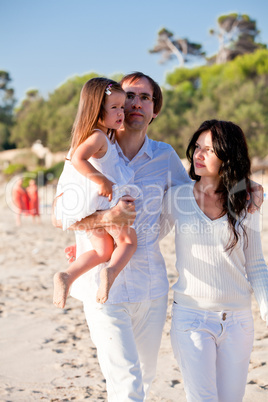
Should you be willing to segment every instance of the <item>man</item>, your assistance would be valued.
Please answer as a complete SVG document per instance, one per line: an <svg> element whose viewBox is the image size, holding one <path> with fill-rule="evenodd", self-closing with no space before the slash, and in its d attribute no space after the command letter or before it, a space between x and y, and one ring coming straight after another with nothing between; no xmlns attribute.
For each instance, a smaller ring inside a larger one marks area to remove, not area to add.
<svg viewBox="0 0 268 402"><path fill-rule="evenodd" d="M98 284L98 273L102 267L97 267L81 277L73 284L71 295L83 301L85 313L92 339L96 346L100 365L107 384L108 400L121 402L132 401L144 401L155 375L157 359L164 324L166 318L168 282L164 260L160 252L158 241L159 233L159 220L164 192L172 185L188 182L189 178L179 158L171 146L148 139L146 135L149 123L160 113L162 102L161 88L149 77L141 73L134 73L124 77L121 83L127 95L125 107L125 116L124 127L118 132L116 137L119 155L135 171L135 183L141 190L142 197L135 201L136 214L135 227L138 238L138 248L127 267L121 272L111 288L108 301L102 305L95 301ZM132 223L135 218L133 202L120 204L110 211L101 211L86 218L78 224L73 229L99 227L117 224ZM76 230L77 256L90 248L88 237Z"/></svg>
<svg viewBox="0 0 268 402"><path fill-rule="evenodd" d="M159 250L159 230L162 202L165 191L171 186L186 183L190 180L179 158L171 146L164 143L151 140L146 135L148 126L161 110L162 102L161 88L148 76L138 72L126 76L122 79L121 84L127 95L125 106L125 119L123 128L116 135L119 156L135 171L135 183L141 190L142 196L134 202L121 202L109 211L100 211L74 225L76 232L77 256L92 247L86 235L77 230L115 225L132 224L135 218L134 209L136 209L135 227L138 239L138 248L128 264L116 279L110 291L108 301L104 304L99 304L95 300L99 282L99 274L101 267L96 267L75 281L72 288L71 295L83 301L85 313L92 339L97 348L99 361L107 386L108 400L120 402L135 401L144 401L148 393L156 372L157 357L160 345L163 327L166 319L167 295L169 287L164 260Z"/></svg>

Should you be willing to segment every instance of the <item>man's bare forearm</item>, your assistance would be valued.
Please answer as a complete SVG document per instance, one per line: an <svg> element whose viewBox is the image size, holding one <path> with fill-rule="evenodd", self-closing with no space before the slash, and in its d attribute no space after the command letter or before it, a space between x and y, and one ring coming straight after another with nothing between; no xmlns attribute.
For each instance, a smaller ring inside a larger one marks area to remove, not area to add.
<svg viewBox="0 0 268 402"><path fill-rule="evenodd" d="M91 215L72 225L67 229L70 230L79 230L77 231L86 230L91 230L103 227L107 227L112 225L111 217L109 212L111 211L109 210L104 210L102 211L97 211Z"/></svg>
<svg viewBox="0 0 268 402"><path fill-rule="evenodd" d="M108 210L97 211L91 215L72 225L67 230L90 230L99 228L104 227L109 227L114 225L119 226L124 226L126 225L131 226L134 222L136 214L135 211L135 206L132 197L124 197L124 200L120 200L116 206ZM54 202L53 207L52 222L54 226L58 228L62 228L62 224L61 221L56 219L54 211L56 205L57 197Z"/></svg>

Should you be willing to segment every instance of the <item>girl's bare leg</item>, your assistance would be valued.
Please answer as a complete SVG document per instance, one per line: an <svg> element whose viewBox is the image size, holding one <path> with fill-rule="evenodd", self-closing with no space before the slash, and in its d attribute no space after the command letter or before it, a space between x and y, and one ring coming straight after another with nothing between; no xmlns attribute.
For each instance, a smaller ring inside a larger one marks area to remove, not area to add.
<svg viewBox="0 0 268 402"><path fill-rule="evenodd" d="M103 229L89 231L91 235L90 239L95 249L84 253L71 264L66 271L62 272L57 272L54 276L54 289L53 302L55 306L60 308L64 308L71 284L80 276L99 264L109 261L114 248L114 242L111 236Z"/></svg>
<svg viewBox="0 0 268 402"><path fill-rule="evenodd" d="M136 250L137 246L137 238L135 230L133 228L126 226L122 227L124 228L120 228L120 232L114 228L108 228L106 229L114 239L117 246L113 252L111 258L110 262L108 267L103 268L100 273L100 280L101 280L99 288L97 292L97 302L104 304L107 301L110 289L115 279L122 270L125 267Z"/></svg>

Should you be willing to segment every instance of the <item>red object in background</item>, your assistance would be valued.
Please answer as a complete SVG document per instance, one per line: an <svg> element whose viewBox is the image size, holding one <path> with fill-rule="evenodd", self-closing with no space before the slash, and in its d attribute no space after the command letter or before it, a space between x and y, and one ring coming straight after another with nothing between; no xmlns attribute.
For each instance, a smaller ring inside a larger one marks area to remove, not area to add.
<svg viewBox="0 0 268 402"><path fill-rule="evenodd" d="M30 180L29 185L26 190L28 198L28 206L29 214L33 216L40 216L39 211L39 205L38 188L34 180Z"/></svg>
<svg viewBox="0 0 268 402"><path fill-rule="evenodd" d="M14 203L18 209L20 214L29 214L29 198L27 193L25 189L22 187L18 185L19 186L14 187L13 192L13 199Z"/></svg>

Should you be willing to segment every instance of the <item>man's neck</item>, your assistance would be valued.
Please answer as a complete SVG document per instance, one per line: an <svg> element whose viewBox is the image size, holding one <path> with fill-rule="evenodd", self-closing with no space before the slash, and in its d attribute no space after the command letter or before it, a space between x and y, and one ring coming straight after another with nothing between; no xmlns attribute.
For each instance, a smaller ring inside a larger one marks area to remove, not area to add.
<svg viewBox="0 0 268 402"><path fill-rule="evenodd" d="M131 132L123 130L122 131L120 130L116 137L117 141L125 156L130 160L132 160L137 154L144 144L146 133L140 132L134 131L136 132Z"/></svg>

